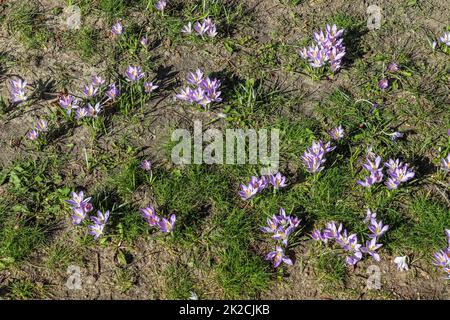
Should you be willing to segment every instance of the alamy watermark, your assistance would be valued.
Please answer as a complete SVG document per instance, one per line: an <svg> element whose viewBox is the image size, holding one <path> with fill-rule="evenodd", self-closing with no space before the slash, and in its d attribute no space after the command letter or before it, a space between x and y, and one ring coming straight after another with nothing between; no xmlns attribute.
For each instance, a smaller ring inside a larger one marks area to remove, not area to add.
<svg viewBox="0 0 450 320"><path fill-rule="evenodd" d="M370 30L377 30L381 28L382 16L380 7L376 5L370 5L369 7L368 5L366 12L368 15L367 24L367 28Z"/></svg>
<svg viewBox="0 0 450 320"><path fill-rule="evenodd" d="M82 285L81 276L81 270L79 266L74 265L70 265L67 269L67 273L69 276L66 282L66 287L71 290L81 290L82 288L81 283Z"/></svg>
<svg viewBox="0 0 450 320"><path fill-rule="evenodd" d="M173 163L178 165L189 164L262 164L261 175L267 175L277 173L279 165L279 129L261 129L257 130L253 129L225 129L225 132L212 128L203 131L202 121L194 121L193 133L186 129L176 129L172 134L171 138L172 142L178 142L172 149L171 157Z"/></svg>

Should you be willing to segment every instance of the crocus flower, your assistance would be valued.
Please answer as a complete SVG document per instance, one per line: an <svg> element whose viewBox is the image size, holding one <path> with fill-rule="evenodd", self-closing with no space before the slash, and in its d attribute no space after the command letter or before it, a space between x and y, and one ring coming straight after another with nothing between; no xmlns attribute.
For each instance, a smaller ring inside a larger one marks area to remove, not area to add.
<svg viewBox="0 0 450 320"><path fill-rule="evenodd" d="M365 217L364 222L364 223L369 224L370 222L376 218L377 214L375 211L373 212L369 209L367 209L366 219Z"/></svg>
<svg viewBox="0 0 450 320"><path fill-rule="evenodd" d="M94 236L95 241L100 236L104 233L103 232L105 225L103 224L93 224L95 225L90 225L88 226L89 230L89 234Z"/></svg>
<svg viewBox="0 0 450 320"><path fill-rule="evenodd" d="M239 191L239 195L241 196L242 200L247 200L253 197L258 191L259 190L254 188L250 185L246 186L243 184L241 184L241 191Z"/></svg>
<svg viewBox="0 0 450 320"><path fill-rule="evenodd" d="M393 73L398 71L399 69L398 65L395 63L390 63L387 68L387 72L388 71Z"/></svg>
<svg viewBox="0 0 450 320"><path fill-rule="evenodd" d="M88 103L86 108L88 115L94 118L97 118L98 115L102 110L100 103L101 102L97 102L94 106Z"/></svg>
<svg viewBox="0 0 450 320"><path fill-rule="evenodd" d="M399 256L395 258L394 261L397 266L397 269L400 271L405 271L409 270L409 268L407 262L407 256Z"/></svg>
<svg viewBox="0 0 450 320"><path fill-rule="evenodd" d="M145 82L144 84L145 92L148 93L148 94L152 92L160 86L158 86L153 84L153 82Z"/></svg>
<svg viewBox="0 0 450 320"><path fill-rule="evenodd" d="M89 112L87 108L78 108L75 113L75 119L78 120L79 120L88 116L89 114Z"/></svg>
<svg viewBox="0 0 450 320"><path fill-rule="evenodd" d="M93 76L91 82L93 86L102 86L105 82L105 81L101 76L95 75L97 76Z"/></svg>
<svg viewBox="0 0 450 320"><path fill-rule="evenodd" d="M96 86L95 88L93 84L89 84L91 85L84 85L83 92L86 97L92 97L97 93L98 89Z"/></svg>
<svg viewBox="0 0 450 320"><path fill-rule="evenodd" d="M175 224L176 218L175 214L171 214L169 218L170 219L162 218L159 222L160 231L164 233L168 233L172 232Z"/></svg>
<svg viewBox="0 0 450 320"><path fill-rule="evenodd" d="M389 86L389 82L387 78L385 78L378 81L378 87L383 90L387 88Z"/></svg>
<svg viewBox="0 0 450 320"><path fill-rule="evenodd" d="M141 214L142 216L147 222L150 226L155 226L159 225L160 219L161 221L160 217L157 216L156 213L155 209L152 207L148 207L146 208L140 209Z"/></svg>
<svg viewBox="0 0 450 320"><path fill-rule="evenodd" d="M380 261L380 257L378 253L375 251L378 249L383 245L381 244L377 244L377 238L373 238L369 241L366 241L366 246L361 248L362 253L366 253L372 256L375 261Z"/></svg>
<svg viewBox="0 0 450 320"><path fill-rule="evenodd" d="M450 172L450 152L445 159L444 157L441 161L440 166L442 171L446 172Z"/></svg>
<svg viewBox="0 0 450 320"><path fill-rule="evenodd" d="M404 135L404 133L398 132L392 132L394 133L390 134L391 138L392 141L396 141L398 139L403 137Z"/></svg>
<svg viewBox="0 0 450 320"><path fill-rule="evenodd" d="M66 110L68 116L69 115L70 115L72 111L72 109L75 109L79 107L78 104L79 103L78 101L74 96L70 95L62 95L59 99L59 103L62 108Z"/></svg>
<svg viewBox="0 0 450 320"><path fill-rule="evenodd" d="M140 165L141 168L145 171L150 171L152 167L152 166L151 162L147 160L143 160Z"/></svg>
<svg viewBox="0 0 450 320"><path fill-rule="evenodd" d="M447 46L450 46L450 32L446 32L441 36L439 36L438 40Z"/></svg>
<svg viewBox="0 0 450 320"><path fill-rule="evenodd" d="M82 190L78 194L74 192L71 193L73 199L67 200L64 201L71 206L73 211L73 215L71 216L72 220L72 223L75 225L80 224L85 218L87 213L91 211L93 208L92 204L90 202L91 198L90 197L86 198L84 198L84 194Z"/></svg>
<svg viewBox="0 0 450 320"><path fill-rule="evenodd" d="M433 264L437 266L444 267L448 266L450 263L450 258L448 254L442 250L436 252L432 255L434 256Z"/></svg>
<svg viewBox="0 0 450 320"><path fill-rule="evenodd" d="M335 222L331 222L327 224L326 228L323 233L323 236L328 239L338 239L341 235L342 227L343 227L341 223L338 227L337 227Z"/></svg>
<svg viewBox="0 0 450 320"><path fill-rule="evenodd" d="M138 66L135 66L129 65L126 71L126 76L128 81L134 82L139 80L146 75L145 74L145 73L140 70L142 69Z"/></svg>
<svg viewBox="0 0 450 320"><path fill-rule="evenodd" d="M107 97L112 100L114 100L120 95L120 91L116 86L114 83L112 84L111 84L106 92Z"/></svg>
<svg viewBox="0 0 450 320"><path fill-rule="evenodd" d="M278 227L278 222L276 218L275 217L271 218L273 219L267 218L267 225L266 227L262 227L260 230L265 233L274 233L277 231Z"/></svg>
<svg viewBox="0 0 450 320"><path fill-rule="evenodd" d="M33 140L37 140L39 136L39 132L37 130L33 129L28 132L26 136L27 136L27 138L33 141Z"/></svg>
<svg viewBox="0 0 450 320"><path fill-rule="evenodd" d="M159 11L163 12L165 8L167 5L167 1L163 0L159 0L155 5L155 8Z"/></svg>
<svg viewBox="0 0 450 320"><path fill-rule="evenodd" d="M352 255L351 256L347 256L346 261L347 264L353 266L357 264L362 258L362 254L359 250Z"/></svg>
<svg viewBox="0 0 450 320"><path fill-rule="evenodd" d="M316 241L325 241L328 239L322 235L321 230L317 229L316 229L312 232L311 237L312 239Z"/></svg>
<svg viewBox="0 0 450 320"><path fill-rule="evenodd" d="M332 129L329 133L329 134L331 138L332 139L336 141L342 139L344 136L344 130L340 124L338 127Z"/></svg>
<svg viewBox="0 0 450 320"><path fill-rule="evenodd" d="M147 47L149 43L149 41L147 37L143 36L142 38L141 36L140 43L141 45L145 47Z"/></svg>
<svg viewBox="0 0 450 320"><path fill-rule="evenodd" d="M382 221L381 220L378 222L374 219L372 219L369 226L369 231L370 229L371 233L369 236L371 238L375 238L379 237L385 233L389 228L389 225L383 225Z"/></svg>
<svg viewBox="0 0 450 320"><path fill-rule="evenodd" d="M199 85L202 81L204 76L203 72L199 69L196 69L195 73L193 72L189 72L187 77L186 79L189 84L195 85Z"/></svg>
<svg viewBox="0 0 450 320"><path fill-rule="evenodd" d="M36 125L35 129L40 132L47 132L48 130L47 121L43 119L39 119L36 124Z"/></svg>
<svg viewBox="0 0 450 320"><path fill-rule="evenodd" d="M269 178L269 183L275 188L273 189L278 189L284 187L288 186L287 185L285 182L286 178L283 176L282 176L280 172L279 172L274 175L270 175Z"/></svg>
<svg viewBox="0 0 450 320"><path fill-rule="evenodd" d="M284 251L281 246L276 246L276 250L272 252L268 253L265 259L268 260L273 260L273 264L274 268L276 268L283 262L286 264L291 265L293 264L292 260L289 258L285 256Z"/></svg>
<svg viewBox="0 0 450 320"><path fill-rule="evenodd" d="M181 30L181 32L187 34L191 34L192 32L192 26L191 22L188 22L188 24L184 26Z"/></svg>
<svg viewBox="0 0 450 320"><path fill-rule="evenodd" d="M385 165L388 169L388 173L389 177L386 183L387 187L389 190L393 189L397 189L400 184L406 182L414 177L415 173L410 169L407 163L403 164L399 159L394 160L390 159Z"/></svg>
<svg viewBox="0 0 450 320"><path fill-rule="evenodd" d="M120 22L115 22L117 23L113 25L111 31L114 35L119 35L123 34L123 27Z"/></svg>
<svg viewBox="0 0 450 320"><path fill-rule="evenodd" d="M104 213L104 215L99 209L97 212L97 217L93 216L92 215L91 220L96 224L106 224L108 220L110 213L110 211L109 210Z"/></svg>

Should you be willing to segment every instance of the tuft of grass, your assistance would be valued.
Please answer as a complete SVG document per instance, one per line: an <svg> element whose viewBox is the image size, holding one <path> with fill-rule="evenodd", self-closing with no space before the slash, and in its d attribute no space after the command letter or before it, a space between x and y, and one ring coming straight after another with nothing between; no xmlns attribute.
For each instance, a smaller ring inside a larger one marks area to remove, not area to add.
<svg viewBox="0 0 450 320"><path fill-rule="evenodd" d="M191 296L191 292L194 291L195 281L192 277L187 267L177 263L169 266L165 271L166 287L168 298L178 300L178 299L185 300Z"/></svg>
<svg viewBox="0 0 450 320"><path fill-rule="evenodd" d="M6 18L5 21L8 31L17 35L19 40L29 49L36 49L41 48L51 39L51 33L45 22L45 16L37 3L25 1L19 1L12 4L10 8L9 14Z"/></svg>
<svg viewBox="0 0 450 320"><path fill-rule="evenodd" d="M24 300L36 298L37 292L34 283L29 280L25 279L15 281L10 285L9 290L9 296L13 299L19 300Z"/></svg>

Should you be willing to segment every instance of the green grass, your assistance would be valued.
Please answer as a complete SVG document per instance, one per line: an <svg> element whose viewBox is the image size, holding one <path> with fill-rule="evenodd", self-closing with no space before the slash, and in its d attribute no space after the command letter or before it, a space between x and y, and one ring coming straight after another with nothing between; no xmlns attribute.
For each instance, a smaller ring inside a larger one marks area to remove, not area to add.
<svg viewBox="0 0 450 320"><path fill-rule="evenodd" d="M43 47L50 39L52 35L45 23L45 16L38 4L25 1L19 1L12 4L13 7L12 14L5 18L4 24L5 24L8 31L17 36L20 41L29 49L38 49Z"/></svg>

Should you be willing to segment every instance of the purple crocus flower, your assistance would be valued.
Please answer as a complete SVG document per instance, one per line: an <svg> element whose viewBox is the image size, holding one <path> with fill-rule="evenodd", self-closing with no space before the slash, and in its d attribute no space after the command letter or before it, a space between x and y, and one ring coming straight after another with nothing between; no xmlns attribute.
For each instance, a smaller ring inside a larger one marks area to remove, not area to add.
<svg viewBox="0 0 450 320"><path fill-rule="evenodd" d="M327 239L328 238L324 237L320 229L316 229L312 232L311 237L312 239L316 241L326 241Z"/></svg>
<svg viewBox="0 0 450 320"><path fill-rule="evenodd" d="M140 210L142 216L147 222L150 226L157 226L161 220L160 217L157 216L156 213L155 209L152 207L147 207Z"/></svg>
<svg viewBox="0 0 450 320"><path fill-rule="evenodd" d="M364 223L369 224L372 220L376 219L377 213L375 211L373 212L369 209L367 209L367 213L365 219L364 218Z"/></svg>
<svg viewBox="0 0 450 320"><path fill-rule="evenodd" d="M383 90L387 88L389 86L389 82L387 78L385 78L378 81L378 87Z"/></svg>
<svg viewBox="0 0 450 320"><path fill-rule="evenodd" d="M94 239L96 239L101 235L103 234L103 231L106 224L108 220L110 213L111 212L107 211L103 214L100 210L98 211L97 212L97 217L94 216L90 218L94 224L89 226L89 234L94 236Z"/></svg>
<svg viewBox="0 0 450 320"><path fill-rule="evenodd" d="M321 153L319 156L308 151L305 151L301 159L305 165L306 171L312 173L316 173L322 171L324 167L322 166L326 161Z"/></svg>
<svg viewBox="0 0 450 320"><path fill-rule="evenodd" d="M72 109L75 109L79 107L78 104L79 103L78 101L74 96L70 95L62 95L59 99L59 103L62 108L66 110L68 116L69 115L70 115L72 111Z"/></svg>
<svg viewBox="0 0 450 320"><path fill-rule="evenodd" d="M204 21L201 24L198 20L194 25L194 29L197 33L198 35L202 36L207 32L209 27Z"/></svg>
<svg viewBox="0 0 450 320"><path fill-rule="evenodd" d="M331 223L327 223L326 229L324 230L323 235L325 238L330 239L338 239L341 235L342 227L343 227L341 223L338 227L337 227L335 222L329 222Z"/></svg>
<svg viewBox="0 0 450 320"><path fill-rule="evenodd" d="M439 41L446 45L446 46L450 46L450 31L449 33L445 32L444 31L443 35L438 37Z"/></svg>
<svg viewBox="0 0 450 320"><path fill-rule="evenodd" d="M369 241L366 241L366 246L361 248L362 253L366 253L372 256L375 261L380 261L380 257L378 253L375 251L377 250L383 245L381 244L377 244L377 238L373 238Z"/></svg>
<svg viewBox="0 0 450 320"><path fill-rule="evenodd" d="M144 84L145 92L149 94L159 87L159 86L153 84L153 82L145 82Z"/></svg>
<svg viewBox="0 0 450 320"><path fill-rule="evenodd" d="M269 178L269 182L276 190L280 188L286 187L287 185L285 182L286 178L283 176L282 176L280 172L279 172L274 175L270 175Z"/></svg>
<svg viewBox="0 0 450 320"><path fill-rule="evenodd" d="M369 227L368 227L371 232L372 233L368 236L371 238L375 238L379 237L385 233L389 228L389 225L383 225L382 221L380 220L378 223L375 219L371 219L371 221Z"/></svg>
<svg viewBox="0 0 450 320"><path fill-rule="evenodd" d="M292 260L289 258L285 256L283 248L279 246L276 246L276 250L267 254L265 259L268 260L273 260L273 264L274 268L276 268L283 262L286 264L291 265L293 264Z"/></svg>
<svg viewBox="0 0 450 320"><path fill-rule="evenodd" d="M93 76L91 82L93 86L98 86L96 87L102 86L105 82L105 81L101 76L95 75L97 76Z"/></svg>
<svg viewBox="0 0 450 320"><path fill-rule="evenodd" d="M293 229L294 228L290 227L285 228L284 226L280 226L275 232L272 238L278 241L281 241L283 245L287 247L288 245L288 240L289 236L293 230Z"/></svg>
<svg viewBox="0 0 450 320"><path fill-rule="evenodd" d="M362 258L362 253L359 251L355 251L353 255L349 256L346 257L346 263L349 265L353 266L357 264Z"/></svg>
<svg viewBox="0 0 450 320"><path fill-rule="evenodd" d="M334 140L337 141L343 138L344 136L344 130L340 124L338 127L332 129L329 133L330 137Z"/></svg>
<svg viewBox="0 0 450 320"><path fill-rule="evenodd" d="M273 219L267 218L267 226L260 229L263 233L274 233L277 231L278 227L278 221L275 216L271 218Z"/></svg>
<svg viewBox="0 0 450 320"><path fill-rule="evenodd" d="M390 63L387 68L387 72L388 71L392 73L397 72L399 69L398 65L395 63Z"/></svg>
<svg viewBox="0 0 450 320"><path fill-rule="evenodd" d="M26 136L27 136L27 138L33 141L38 139L39 137L39 132L37 130L33 129L28 132Z"/></svg>
<svg viewBox="0 0 450 320"><path fill-rule="evenodd" d="M114 83L112 84L111 84L106 92L106 95L109 99L114 100L120 95L120 91L116 86Z"/></svg>
<svg viewBox="0 0 450 320"><path fill-rule="evenodd" d="M97 93L98 89L97 87L96 87L92 84L88 85L84 85L83 92L86 97L92 97Z"/></svg>
<svg viewBox="0 0 450 320"><path fill-rule="evenodd" d="M191 88L190 87L186 87L186 88L183 89L183 88L180 89L180 93L176 95L176 98L180 99L178 100L188 101L192 101L192 99L193 93Z"/></svg>
<svg viewBox="0 0 450 320"><path fill-rule="evenodd" d="M438 251L433 254L434 259L433 262L434 265L442 267L446 267L446 266L450 265L450 258L448 254L442 250Z"/></svg>
<svg viewBox="0 0 450 320"><path fill-rule="evenodd" d="M442 159L440 164L441 170L448 173L449 171L450 173L450 152L445 159L444 157L443 159Z"/></svg>
<svg viewBox="0 0 450 320"><path fill-rule="evenodd" d="M155 5L155 7L158 11L163 12L165 9L167 5L167 1L163 0L159 0Z"/></svg>
<svg viewBox="0 0 450 320"><path fill-rule="evenodd" d="M40 132L47 132L48 130L47 121L43 119L39 119L36 124L36 125L35 129Z"/></svg>
<svg viewBox="0 0 450 320"><path fill-rule="evenodd" d="M191 34L192 32L192 23L190 22L188 22L188 24L184 26L181 30L181 32L187 34Z"/></svg>
<svg viewBox="0 0 450 320"><path fill-rule="evenodd" d="M253 197L258 191L259 190L254 188L250 185L246 186L243 184L241 184L241 191L239 191L239 195L241 196L242 200L247 200Z"/></svg>
<svg viewBox="0 0 450 320"><path fill-rule="evenodd" d="M261 176L259 180L258 181L258 190L261 191L267 187L269 182L268 181L267 177L265 176Z"/></svg>
<svg viewBox="0 0 450 320"><path fill-rule="evenodd" d="M164 233L168 233L172 232L175 224L176 218L175 214L171 214L169 218L170 219L163 218L158 222L160 229L160 231Z"/></svg>
<svg viewBox="0 0 450 320"><path fill-rule="evenodd" d="M414 177L415 173L410 169L407 163L403 164L399 159L394 160L390 159L385 165L388 169L388 173L389 177L386 183L387 187L389 190L393 189L397 189L400 184L406 182Z"/></svg>
<svg viewBox="0 0 450 320"><path fill-rule="evenodd" d="M91 203L90 202L91 198L90 197L86 198L84 198L84 194L82 190L78 194L74 192L71 193L73 199L67 200L64 201L71 206L73 211L72 219L74 225L80 224L85 218L87 213L91 211L92 211L93 207Z"/></svg>
<svg viewBox="0 0 450 320"><path fill-rule="evenodd" d="M368 171L370 175L369 177L365 176L364 180L358 180L356 183L362 186L367 187L371 187L373 184L381 182L383 177L382 169L380 168L379 168L381 161L381 157L377 156L374 153L372 156L368 156L366 159L366 163L362 165L364 169Z"/></svg>
<svg viewBox="0 0 450 320"><path fill-rule="evenodd" d="M114 35L119 35L123 34L123 27L120 22L116 22L112 27L111 31L113 34Z"/></svg>
<svg viewBox="0 0 450 320"><path fill-rule="evenodd" d="M94 118L97 118L98 115L102 110L100 103L101 102L97 102L94 106L88 103L86 108L89 115L90 116Z"/></svg>
<svg viewBox="0 0 450 320"><path fill-rule="evenodd" d="M186 79L188 83L194 85L198 85L202 82L204 74L203 73L200 69L196 69L195 73L191 72L189 72L187 77Z"/></svg>
<svg viewBox="0 0 450 320"><path fill-rule="evenodd" d="M404 135L404 133L398 132L392 132L394 133L390 134L391 138L392 141L396 141L398 139L403 137Z"/></svg>
<svg viewBox="0 0 450 320"><path fill-rule="evenodd" d="M129 65L126 71L126 76L128 81L135 82L139 80L145 76L145 74L141 69L139 66L135 66Z"/></svg>
<svg viewBox="0 0 450 320"><path fill-rule="evenodd" d="M143 169L145 171L150 171L152 167L152 166L151 162L147 160L143 160L140 165L141 169Z"/></svg>
<svg viewBox="0 0 450 320"><path fill-rule="evenodd" d="M148 47L149 43L149 41L147 37L143 36L142 38L141 36L140 43L141 45L145 47Z"/></svg>
<svg viewBox="0 0 450 320"><path fill-rule="evenodd" d="M89 112L87 108L77 108L76 112L75 113L75 119L77 120L87 117L89 114Z"/></svg>

